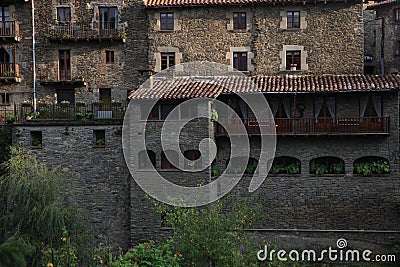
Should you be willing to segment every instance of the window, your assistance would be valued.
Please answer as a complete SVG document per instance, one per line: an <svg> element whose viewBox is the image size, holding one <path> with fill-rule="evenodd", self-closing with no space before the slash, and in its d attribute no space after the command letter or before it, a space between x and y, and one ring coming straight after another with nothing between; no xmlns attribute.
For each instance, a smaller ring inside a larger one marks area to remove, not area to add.
<svg viewBox="0 0 400 267"><path fill-rule="evenodd" d="M118 11L117 7L99 7L100 21L100 29L104 30L117 29L118 23Z"/></svg>
<svg viewBox="0 0 400 267"><path fill-rule="evenodd" d="M106 59L106 64L114 64L114 51L108 50L105 51Z"/></svg>
<svg viewBox="0 0 400 267"><path fill-rule="evenodd" d="M0 22L9 22L10 20L10 11L8 6L0 6ZM0 25L3 27L5 26L3 26L4 24Z"/></svg>
<svg viewBox="0 0 400 267"><path fill-rule="evenodd" d="M160 13L160 29L163 30L174 30L174 13L170 12L168 13Z"/></svg>
<svg viewBox="0 0 400 267"><path fill-rule="evenodd" d="M295 51L286 51L286 70L293 70L294 67L297 70L301 70L301 51L297 50Z"/></svg>
<svg viewBox="0 0 400 267"><path fill-rule="evenodd" d="M240 71L247 71L247 52L233 52L233 68L234 68Z"/></svg>
<svg viewBox="0 0 400 267"><path fill-rule="evenodd" d="M94 130L93 132L94 142L94 146L97 147L104 147L105 145L105 130Z"/></svg>
<svg viewBox="0 0 400 267"><path fill-rule="evenodd" d="M69 7L57 7L57 21L63 23L70 23L71 21L71 8Z"/></svg>
<svg viewBox="0 0 400 267"><path fill-rule="evenodd" d="M41 148L42 146L42 131L32 131L30 132L31 140L31 145L32 147Z"/></svg>
<svg viewBox="0 0 400 267"><path fill-rule="evenodd" d="M177 153L174 151L166 151L161 153L161 169L177 169L176 165L177 166L179 166L179 162Z"/></svg>
<svg viewBox="0 0 400 267"><path fill-rule="evenodd" d="M400 22L400 9L398 8L396 9L394 9L394 21L396 22Z"/></svg>
<svg viewBox="0 0 400 267"><path fill-rule="evenodd" d="M162 70L166 69L175 65L175 53L173 52L170 52L166 53L161 53L161 70Z"/></svg>
<svg viewBox="0 0 400 267"><path fill-rule="evenodd" d="M70 54L70 50L59 50L59 79L60 81L71 80L71 67Z"/></svg>
<svg viewBox="0 0 400 267"><path fill-rule="evenodd" d="M57 96L57 103L61 103L63 101L67 101L71 104L74 105L75 101L75 89L58 89L56 90Z"/></svg>
<svg viewBox="0 0 400 267"><path fill-rule="evenodd" d="M180 106L181 118L187 119L190 118L196 118L197 116L197 105L195 104L181 104Z"/></svg>
<svg viewBox="0 0 400 267"><path fill-rule="evenodd" d="M282 156L274 158L273 163L271 167L270 173L273 174L300 174L300 169L301 165L300 160L297 159L292 157L285 156Z"/></svg>
<svg viewBox="0 0 400 267"><path fill-rule="evenodd" d="M378 121L382 115L382 101L381 96L362 96L361 98L360 96L359 112L360 118L364 121Z"/></svg>
<svg viewBox="0 0 400 267"><path fill-rule="evenodd" d="M201 168L201 162L199 161L195 161L198 160L200 158L201 154L199 150L188 150L184 152L185 162L185 169L188 169L193 170Z"/></svg>
<svg viewBox="0 0 400 267"><path fill-rule="evenodd" d="M333 157L328 157L330 156L326 157L322 157L311 160L310 165L310 173L313 174L321 175L326 174L344 174L345 170L345 165L343 160L339 158Z"/></svg>
<svg viewBox="0 0 400 267"><path fill-rule="evenodd" d="M231 159L232 161L231 163L228 159L226 163L227 168L226 172L229 174L252 174L256 173L256 170L258 165L258 161L255 159L251 157L247 159L248 158L242 157L236 157ZM228 167L230 163L230 167L228 169Z"/></svg>
<svg viewBox="0 0 400 267"><path fill-rule="evenodd" d="M370 176L376 174L389 174L390 170L390 168L389 161L386 159L381 157L371 156L366 156L368 157L363 157L356 160L355 161L353 165L354 169L354 174L356 174L366 176Z"/></svg>
<svg viewBox="0 0 400 267"><path fill-rule="evenodd" d="M317 118L333 118L335 117L336 107L335 97L315 97L314 100L314 117Z"/></svg>
<svg viewBox="0 0 400 267"><path fill-rule="evenodd" d="M235 30L239 30L246 29L246 12L233 12L233 29Z"/></svg>
<svg viewBox="0 0 400 267"><path fill-rule="evenodd" d="M287 14L287 29L299 29L300 27L300 12L298 11L288 11Z"/></svg>
<svg viewBox="0 0 400 267"><path fill-rule="evenodd" d="M11 95L5 92L4 92L0 94L0 104L3 105L10 105L10 103Z"/></svg>
<svg viewBox="0 0 400 267"><path fill-rule="evenodd" d="M146 151L140 151L139 154L139 169L152 169L152 167L156 168L156 155L153 151L149 150L144 150Z"/></svg>

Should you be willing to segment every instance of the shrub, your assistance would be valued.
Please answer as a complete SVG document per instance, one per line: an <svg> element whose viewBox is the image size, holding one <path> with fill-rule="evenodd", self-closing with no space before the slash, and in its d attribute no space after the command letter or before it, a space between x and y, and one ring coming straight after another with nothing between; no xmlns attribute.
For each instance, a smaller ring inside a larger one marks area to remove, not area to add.
<svg viewBox="0 0 400 267"><path fill-rule="evenodd" d="M82 259L90 248L90 240L89 235L84 218L74 204L73 197L70 193L72 191L65 179L61 179L61 174L58 169L49 170L44 163L39 163L37 159L28 152L24 151L23 149L11 148L12 157L4 164L6 172L0 179L0 243L12 236L16 235L30 243L35 247L35 252L28 261L30 266L38 266L43 256L43 251L49 248L57 250L64 245L62 240L64 229L70 230L73 245L76 246Z"/></svg>
<svg viewBox="0 0 400 267"><path fill-rule="evenodd" d="M220 200L203 208L182 208L178 207L172 208L156 204L158 212L165 214L165 223L174 229L174 238L177 242L177 249L184 255L183 264L185 266L258 266L256 255L257 248L251 246L250 239L244 232L245 228L250 227L258 216L259 205L250 208L250 202L246 201L242 201L227 210L223 209L223 201Z"/></svg>
<svg viewBox="0 0 400 267"><path fill-rule="evenodd" d="M135 246L129 251L127 253L119 255L116 260L112 261L111 264L112 267L129 267L133 266L150 267L180 267L179 263L182 259L182 256L179 251L174 254L172 251L173 240L169 240L165 243L161 244L157 244L156 242L152 241L146 243L142 243Z"/></svg>

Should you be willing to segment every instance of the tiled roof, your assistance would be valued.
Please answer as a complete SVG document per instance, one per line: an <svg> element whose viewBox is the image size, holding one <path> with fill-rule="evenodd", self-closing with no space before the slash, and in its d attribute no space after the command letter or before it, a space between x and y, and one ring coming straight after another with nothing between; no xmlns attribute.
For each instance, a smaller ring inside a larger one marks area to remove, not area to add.
<svg viewBox="0 0 400 267"><path fill-rule="evenodd" d="M248 4L267 3L275 4L276 3L294 3L298 2L302 3L309 2L309 0L144 0L145 7L157 7L190 6L194 6L217 5L244 5ZM325 2L333 1L331 0L326 0Z"/></svg>
<svg viewBox="0 0 400 267"><path fill-rule="evenodd" d="M215 98L222 94L231 93L246 93L255 92L278 93L316 93L339 92L362 91L375 91L400 90L400 75L390 74L392 75L319 75L291 76L264 76L246 77L234 76L214 77L209 79L188 77L177 77L169 79L161 79L155 78L151 88L139 88L131 93L130 98L135 99L183 99L203 97Z"/></svg>
<svg viewBox="0 0 400 267"><path fill-rule="evenodd" d="M367 7L367 9L374 9L389 5L399 3L400 5L400 1L398 0L386 0L372 4Z"/></svg>

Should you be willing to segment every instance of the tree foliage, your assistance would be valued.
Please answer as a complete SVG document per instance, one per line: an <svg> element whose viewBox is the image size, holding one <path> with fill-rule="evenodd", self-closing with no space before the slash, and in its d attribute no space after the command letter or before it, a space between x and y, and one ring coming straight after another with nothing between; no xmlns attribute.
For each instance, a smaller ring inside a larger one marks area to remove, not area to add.
<svg viewBox="0 0 400 267"><path fill-rule="evenodd" d="M84 223L80 223L83 219L79 211L74 204L70 188L61 176L61 172L57 168L49 170L45 164L39 162L34 156L20 148L11 148L12 157L4 164L6 172L0 179L0 242L4 242L6 238L13 236L17 236L25 240L34 245L36 250L34 255L29 264L32 266L39 264L43 248L52 247L56 248L62 245L62 238L64 228L69 229L80 247L85 248L88 235Z"/></svg>

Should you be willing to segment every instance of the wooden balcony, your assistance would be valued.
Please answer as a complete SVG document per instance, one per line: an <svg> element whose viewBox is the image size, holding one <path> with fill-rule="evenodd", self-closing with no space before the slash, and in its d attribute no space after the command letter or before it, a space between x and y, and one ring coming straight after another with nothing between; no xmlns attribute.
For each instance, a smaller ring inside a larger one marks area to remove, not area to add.
<svg viewBox="0 0 400 267"><path fill-rule="evenodd" d="M11 41L15 41L19 42L20 40L20 32L19 23L16 21L0 21L0 38L7 39Z"/></svg>
<svg viewBox="0 0 400 267"><path fill-rule="evenodd" d="M17 82L21 82L20 67L20 65L15 63L0 63L0 80L5 81Z"/></svg>
<svg viewBox="0 0 400 267"><path fill-rule="evenodd" d="M215 124L215 136L227 136L229 131L234 135L240 133L240 124L244 125L249 135L260 135L260 127L265 127L267 133L272 131L267 131L275 126L277 135L370 135L386 135L390 134L390 117L386 116L387 117L370 117L366 118L352 117L324 118L305 118L269 119L257 120L253 118L239 119L220 119L226 125L225 129L219 124Z"/></svg>
<svg viewBox="0 0 400 267"><path fill-rule="evenodd" d="M126 36L124 27L120 26L117 28L104 29L96 28L98 29L93 29L90 24L64 23L66 24L51 25L45 35L50 41L97 41L99 42L104 41L108 41L125 42Z"/></svg>

